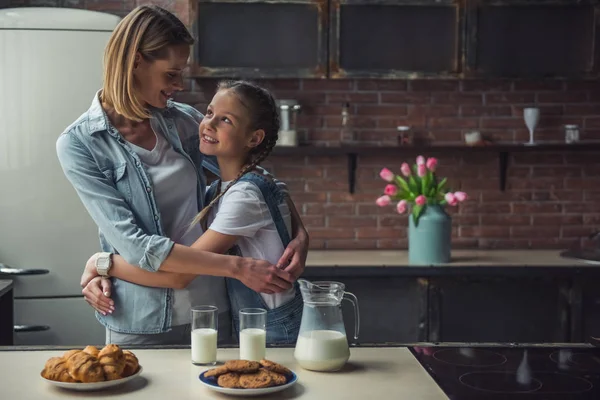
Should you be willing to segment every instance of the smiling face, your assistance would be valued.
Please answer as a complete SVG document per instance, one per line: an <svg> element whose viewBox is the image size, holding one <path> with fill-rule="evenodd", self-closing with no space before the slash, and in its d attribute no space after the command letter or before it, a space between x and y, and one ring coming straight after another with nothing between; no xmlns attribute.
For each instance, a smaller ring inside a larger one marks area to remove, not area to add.
<svg viewBox="0 0 600 400"><path fill-rule="evenodd" d="M251 150L260 144L264 138L264 133L263 129L253 130L250 111L233 90L229 89L221 89L216 93L208 107L204 117L199 126L200 142L200 151L207 155L213 155L223 158L246 158Z"/></svg>
<svg viewBox="0 0 600 400"><path fill-rule="evenodd" d="M187 65L190 52L190 47L186 44L169 47L165 53L166 57L152 61L147 60L138 53L136 56L136 65L133 72L135 83L135 87L140 100L149 105L158 108L165 108L167 104L167 100L173 96L174 92L184 90L182 74Z"/></svg>

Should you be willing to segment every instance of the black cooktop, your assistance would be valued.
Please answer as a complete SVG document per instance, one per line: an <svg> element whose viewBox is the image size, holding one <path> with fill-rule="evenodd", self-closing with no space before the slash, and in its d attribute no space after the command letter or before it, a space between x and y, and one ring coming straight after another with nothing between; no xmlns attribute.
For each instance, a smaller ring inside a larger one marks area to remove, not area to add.
<svg viewBox="0 0 600 400"><path fill-rule="evenodd" d="M410 350L451 400L498 400L502 399L569 400L600 400L600 348L514 347L414 347Z"/></svg>

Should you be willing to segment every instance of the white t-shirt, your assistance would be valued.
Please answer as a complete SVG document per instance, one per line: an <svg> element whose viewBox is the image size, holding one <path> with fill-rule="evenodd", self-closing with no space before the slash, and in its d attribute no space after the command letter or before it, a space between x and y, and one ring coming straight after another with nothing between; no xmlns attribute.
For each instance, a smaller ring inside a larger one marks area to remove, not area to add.
<svg viewBox="0 0 600 400"><path fill-rule="evenodd" d="M268 207L260 190L257 186L249 182L238 182L227 191L211 209L208 218L209 229L225 235L239 236L236 244L240 249L243 256L266 260L273 264L277 263L285 250ZM295 294L294 289L292 288L287 291L271 295L260 293L267 306L271 309L278 307L293 299ZM291 213L285 201L279 208L288 231L291 235ZM225 189L229 182L222 182L221 190Z"/></svg>
<svg viewBox="0 0 600 400"><path fill-rule="evenodd" d="M176 243L189 246L197 240L203 232L200 224L196 224L193 229L186 233L191 222L198 212L197 193L197 180L195 168L185 157L175 151L163 136L155 133L157 140L155 147L150 151L136 145L129 143L144 165L153 185L154 195L160 212L162 226L165 234ZM186 289L174 290L171 326L177 326L191 323L191 305L216 305L221 313L228 313L229 307L224 278L209 276L199 276L190 283Z"/></svg>

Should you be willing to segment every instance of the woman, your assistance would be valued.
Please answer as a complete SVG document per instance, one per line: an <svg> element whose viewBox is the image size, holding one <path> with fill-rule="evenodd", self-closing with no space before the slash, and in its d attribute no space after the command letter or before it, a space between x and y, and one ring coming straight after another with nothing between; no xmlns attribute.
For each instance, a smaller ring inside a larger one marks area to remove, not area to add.
<svg viewBox="0 0 600 400"><path fill-rule="evenodd" d="M181 21L164 9L154 6L140 6L127 15L115 29L107 45L104 58L104 85L94 98L90 109L66 129L57 141L57 152L63 171L99 228L102 256L98 259L104 273L109 268L111 254L119 254L129 263L149 271L178 271L191 266L200 275L185 289L152 288L114 279L111 291L115 306L113 312L106 315L97 313L97 318L107 329L107 342L125 344L189 343L190 304L216 304L220 309L221 339L226 339L229 316L224 277L236 278L254 290L276 292L289 289L296 276L303 270L309 239L292 204L295 237L279 262L285 265L288 258L293 261L283 270L266 261L215 254L189 247L203 232L198 226L188 231L189 222L197 212L203 208L206 183L203 166L218 175L219 171L214 159L205 157L199 150L198 126L203 116L192 107L168 100L174 92L183 90L182 71L186 67L193 39ZM97 279L89 283L88 291L97 292L99 287Z"/></svg>
<svg viewBox="0 0 600 400"><path fill-rule="evenodd" d="M248 82L241 81L220 83L200 125L200 149L204 154L217 156L222 181L213 182L207 194L207 206L196 217L191 226L202 225L205 232L192 246L203 250L224 252L234 247L237 254L262 259L277 263L290 239L291 214L281 192L271 180L257 173L256 168L270 153L278 139L279 123L278 110L272 95L266 90ZM303 304L301 294L297 287L279 293L267 294L254 292L236 279L227 279L227 286L235 328L239 333L239 322L238 313L241 308L267 308L267 343L290 344L296 341L299 329ZM110 276L147 286L177 288L186 287L195 275L145 271L129 264L121 257L114 255ZM86 266L84 282L98 274L93 261ZM110 310L105 303L94 303L95 307L105 312ZM183 269L179 272L195 274L194 268Z"/></svg>

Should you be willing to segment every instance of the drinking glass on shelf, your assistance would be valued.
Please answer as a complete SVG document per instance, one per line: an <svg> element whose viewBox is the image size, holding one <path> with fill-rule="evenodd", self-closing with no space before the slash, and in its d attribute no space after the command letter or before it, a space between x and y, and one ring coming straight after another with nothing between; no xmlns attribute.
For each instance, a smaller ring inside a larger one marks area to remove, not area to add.
<svg viewBox="0 0 600 400"><path fill-rule="evenodd" d="M217 360L216 358L217 350L218 314L218 308L215 306L208 305L206 306L196 306L191 308L192 318L191 343L192 363L196 365L215 365Z"/></svg>
<svg viewBox="0 0 600 400"><path fill-rule="evenodd" d="M239 311L240 329L239 339L240 359L254 361L259 361L265 358L266 350L266 330L267 310L259 308L246 308Z"/></svg>
<svg viewBox="0 0 600 400"><path fill-rule="evenodd" d="M524 120L527 127L529 131L530 136L530 140L525 145L537 145L534 141L534 131L537 126L538 122L539 122L540 112L539 108L524 108Z"/></svg>

